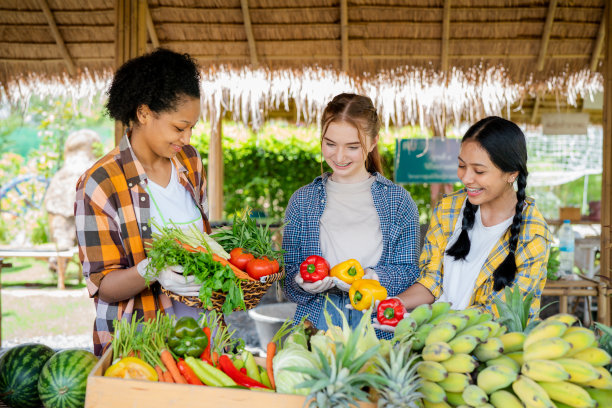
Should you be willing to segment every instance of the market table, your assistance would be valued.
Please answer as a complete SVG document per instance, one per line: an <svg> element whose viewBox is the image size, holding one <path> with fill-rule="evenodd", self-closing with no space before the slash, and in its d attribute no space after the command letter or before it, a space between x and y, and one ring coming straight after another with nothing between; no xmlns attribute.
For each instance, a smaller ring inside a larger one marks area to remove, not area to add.
<svg viewBox="0 0 612 408"><path fill-rule="evenodd" d="M560 313L568 313L568 296L592 296L597 297L598 313L597 320L609 326L610 316L607 315L608 307L608 293L610 290L605 283L594 279L582 279L580 280L560 280L554 281L548 280L542 294L544 296L558 296L560 299Z"/></svg>

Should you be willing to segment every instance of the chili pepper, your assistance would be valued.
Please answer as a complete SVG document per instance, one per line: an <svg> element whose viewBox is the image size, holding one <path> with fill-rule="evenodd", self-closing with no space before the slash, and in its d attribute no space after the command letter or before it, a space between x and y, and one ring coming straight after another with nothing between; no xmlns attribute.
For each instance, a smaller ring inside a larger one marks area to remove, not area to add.
<svg viewBox="0 0 612 408"><path fill-rule="evenodd" d="M379 304L377 310L377 317L378 321L381 325L396 326L403 317L406 312L405 308L401 302L398 298L391 298L383 300Z"/></svg>
<svg viewBox="0 0 612 408"><path fill-rule="evenodd" d="M202 361L190 356L185 357L185 361L203 383L210 386L225 387L238 385L229 376L222 371Z"/></svg>
<svg viewBox="0 0 612 408"><path fill-rule="evenodd" d="M208 339L206 335L193 317L184 316L177 321L168 339L168 345L173 352L180 356L187 356L200 357L208 345Z"/></svg>
<svg viewBox="0 0 612 408"><path fill-rule="evenodd" d="M239 370L240 372L246 375L247 375L247 371L245 367L241 367Z"/></svg>
<svg viewBox="0 0 612 408"><path fill-rule="evenodd" d="M237 370L228 356L224 354L220 356L219 361L219 365L222 371L224 372L231 378L239 385L250 387L248 388L255 387L266 388L264 385Z"/></svg>
<svg viewBox="0 0 612 408"><path fill-rule="evenodd" d="M301 263L300 268L300 274L304 282L315 282L323 279L329 275L330 266L327 260L322 257L315 255L310 255L305 261Z"/></svg>
<svg viewBox="0 0 612 408"><path fill-rule="evenodd" d="M362 279L364 275L364 271L362 267L358 261L353 258L336 265L331 269L329 274L331 277L335 277L346 283L351 284L357 280Z"/></svg>
<svg viewBox="0 0 612 408"><path fill-rule="evenodd" d="M387 291L377 280L365 279L359 279L352 284L349 290L349 299L354 309L361 311L369 308L377 300L381 301L387 298Z"/></svg>
<svg viewBox="0 0 612 408"><path fill-rule="evenodd" d="M204 385L193 371L187 364L183 359L182 359L177 362L177 365L180 372L189 384L196 385Z"/></svg>

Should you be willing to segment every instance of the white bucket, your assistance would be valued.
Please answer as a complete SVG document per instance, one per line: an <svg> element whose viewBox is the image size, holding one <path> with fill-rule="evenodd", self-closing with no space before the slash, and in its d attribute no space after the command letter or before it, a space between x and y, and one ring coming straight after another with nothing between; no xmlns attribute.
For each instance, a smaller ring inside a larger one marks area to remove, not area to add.
<svg viewBox="0 0 612 408"><path fill-rule="evenodd" d="M286 302L284 303L276 303L260 305L248 311L248 316L255 321L256 328L262 349L266 348L267 344L271 341L273 337L287 319L292 319L295 313L296 307L295 303Z"/></svg>

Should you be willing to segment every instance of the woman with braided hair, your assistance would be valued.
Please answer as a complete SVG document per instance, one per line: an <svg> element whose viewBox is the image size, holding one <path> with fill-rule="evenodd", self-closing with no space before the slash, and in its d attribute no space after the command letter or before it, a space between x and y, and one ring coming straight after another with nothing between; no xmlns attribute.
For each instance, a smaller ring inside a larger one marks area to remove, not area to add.
<svg viewBox="0 0 612 408"><path fill-rule="evenodd" d="M533 293L534 297L530 309L530 318L535 317L540 306L540 297L546 281L546 268L552 236L543 217L536 207L533 199L526 196L527 174L527 153L525 136L517 125L500 117L487 117L474 124L463 137L458 160L458 175L465 188L443 198L435 208L420 259L420 277L415 284L398 296L408 310L422 304L437 301L451 302L453 309L477 308L498 315L493 299L504 299L504 286L519 288L523 295Z"/></svg>

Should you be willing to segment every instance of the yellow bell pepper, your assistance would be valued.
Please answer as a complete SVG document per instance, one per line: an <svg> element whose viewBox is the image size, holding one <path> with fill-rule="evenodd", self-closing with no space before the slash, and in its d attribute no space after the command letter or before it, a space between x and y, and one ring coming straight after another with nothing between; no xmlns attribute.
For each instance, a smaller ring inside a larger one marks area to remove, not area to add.
<svg viewBox="0 0 612 408"><path fill-rule="evenodd" d="M377 280L367 279L361 279L354 282L349 289L349 296L351 304L354 309L361 311L369 308L377 300L381 301L387 298L387 291Z"/></svg>
<svg viewBox="0 0 612 408"><path fill-rule="evenodd" d="M329 274L331 277L335 277L348 284L351 284L355 281L362 278L364 275L364 271L362 267L358 261L353 258L336 265L330 270Z"/></svg>
<svg viewBox="0 0 612 408"><path fill-rule="evenodd" d="M105 372L104 376L109 377L117 377L127 379L134 379L154 381L158 381L158 376L156 370L150 365L144 361L136 357L125 357L109 367Z"/></svg>

